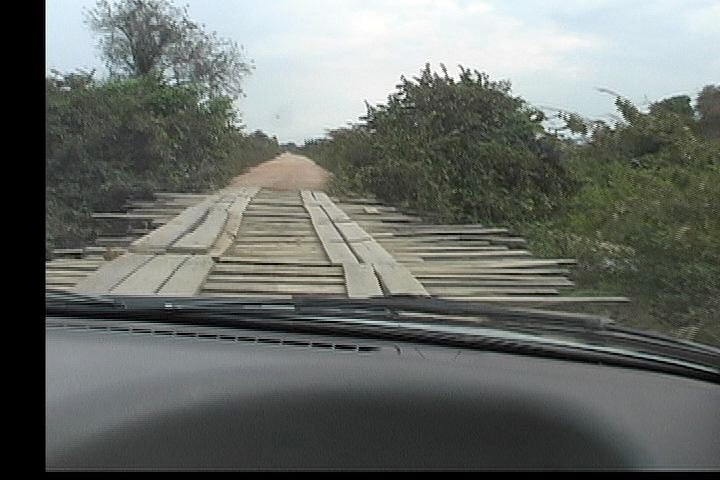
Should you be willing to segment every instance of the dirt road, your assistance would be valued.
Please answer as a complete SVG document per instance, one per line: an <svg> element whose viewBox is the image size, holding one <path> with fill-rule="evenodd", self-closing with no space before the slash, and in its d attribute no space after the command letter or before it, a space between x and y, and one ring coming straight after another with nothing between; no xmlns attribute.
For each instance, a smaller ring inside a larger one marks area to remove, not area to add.
<svg viewBox="0 0 720 480"><path fill-rule="evenodd" d="M244 174L236 177L231 181L230 186L246 186L261 187L279 190L322 190L330 174L324 169L317 165L310 159L306 157L289 153L284 153L271 160L254 167Z"/></svg>

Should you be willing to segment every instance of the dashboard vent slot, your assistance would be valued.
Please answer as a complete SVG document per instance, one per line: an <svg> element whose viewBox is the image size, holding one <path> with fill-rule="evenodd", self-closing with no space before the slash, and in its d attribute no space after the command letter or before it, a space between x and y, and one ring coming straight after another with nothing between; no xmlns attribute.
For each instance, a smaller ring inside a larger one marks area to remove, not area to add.
<svg viewBox="0 0 720 480"><path fill-rule="evenodd" d="M349 343L321 342L293 338L248 336L231 334L225 331L218 333L208 332L207 330L199 331L183 326L176 329L171 329L166 326L156 328L134 325L119 325L115 322L103 321L95 321L91 323L73 319L66 319L50 318L45 321L48 328L60 328L74 330L87 330L140 335L171 336L229 342L240 342L278 346L320 349L344 352L368 353L380 350L380 347L369 345L361 345Z"/></svg>

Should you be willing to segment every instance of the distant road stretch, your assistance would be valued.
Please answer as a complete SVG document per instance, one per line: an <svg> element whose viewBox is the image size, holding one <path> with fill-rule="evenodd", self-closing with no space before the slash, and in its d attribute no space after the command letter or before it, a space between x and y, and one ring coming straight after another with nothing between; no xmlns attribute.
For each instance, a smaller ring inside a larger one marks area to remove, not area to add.
<svg viewBox="0 0 720 480"><path fill-rule="evenodd" d="M251 169L246 173L234 178L230 184L231 188L243 186L268 188L278 190L322 190L329 176L328 172L306 157L289 153L283 153L274 159L263 163Z"/></svg>

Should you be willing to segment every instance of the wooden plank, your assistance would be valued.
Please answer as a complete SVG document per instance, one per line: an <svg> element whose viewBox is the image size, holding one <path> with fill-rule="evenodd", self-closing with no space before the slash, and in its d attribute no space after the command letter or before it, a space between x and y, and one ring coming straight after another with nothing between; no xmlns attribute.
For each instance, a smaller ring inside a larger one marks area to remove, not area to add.
<svg viewBox="0 0 720 480"><path fill-rule="evenodd" d="M77 264L66 263L68 264L60 263L46 264L46 271L61 270L69 270L81 272L85 273L89 273L96 270L101 266L103 262L93 262L93 264Z"/></svg>
<svg viewBox="0 0 720 480"><path fill-rule="evenodd" d="M438 298L451 300L472 302L513 303L532 303L555 304L591 303L600 304L626 303L630 301L627 297L576 297L568 296L564 297L558 296L462 296L441 296Z"/></svg>
<svg viewBox="0 0 720 480"><path fill-rule="evenodd" d="M264 258L242 257L221 256L218 260L219 262L228 263L260 264L261 265L300 265L313 267L314 266L328 266L327 261L298 261L291 258Z"/></svg>
<svg viewBox="0 0 720 480"><path fill-rule="evenodd" d="M178 239L184 235L198 224L209 209L212 203L217 199L213 196L196 205L189 207L161 227L155 230L151 233L133 242L130 246L130 251L145 253L163 253Z"/></svg>
<svg viewBox="0 0 720 480"><path fill-rule="evenodd" d="M187 193L165 192L157 192L153 194L157 198L174 200L177 199L183 199L196 200L200 199L207 198L208 194L192 193Z"/></svg>
<svg viewBox="0 0 720 480"><path fill-rule="evenodd" d="M396 263L396 259L376 242L371 240L367 241L351 243L350 245L353 251L360 260L364 263L370 264L387 263Z"/></svg>
<svg viewBox="0 0 720 480"><path fill-rule="evenodd" d="M374 271L373 267L369 265L353 264L348 264L343 265L347 294L349 298L367 298L384 295Z"/></svg>
<svg viewBox="0 0 720 480"><path fill-rule="evenodd" d="M156 256L135 271L118 285L110 291L113 294L117 294L121 295L125 294L132 295L155 294L189 256L185 255L166 254Z"/></svg>
<svg viewBox="0 0 720 480"><path fill-rule="evenodd" d="M346 291L344 286L340 285L309 285L285 284L274 282L248 284L244 283L224 282L206 282L203 287L203 292L215 292L274 293L305 294L344 294Z"/></svg>
<svg viewBox="0 0 720 480"><path fill-rule="evenodd" d="M231 273L214 271L206 278L207 282L247 283L269 283L280 282L288 284L314 284L337 285L345 285L345 280L340 276L302 276L298 275L292 276L284 275L282 276L245 274Z"/></svg>
<svg viewBox="0 0 720 480"><path fill-rule="evenodd" d="M570 282L567 278L563 276L535 275L515 275L503 273L491 274L415 274L416 278L423 280L423 283L430 282L453 282L476 281L537 281L560 282Z"/></svg>
<svg viewBox="0 0 720 480"><path fill-rule="evenodd" d="M265 236L243 235L236 237L235 244L240 245L244 244L262 246L275 243L282 244L301 244L308 243L320 245L320 240L313 235L295 236L285 236L281 238L277 236Z"/></svg>
<svg viewBox="0 0 720 480"><path fill-rule="evenodd" d="M46 286L59 285L69 285L74 286L81 279L77 277L66 277L58 276L56 277L46 277Z"/></svg>
<svg viewBox="0 0 720 480"><path fill-rule="evenodd" d="M350 243L357 242L361 242L373 239L360 225L355 222L348 222L346 223L336 223L335 225L342 235L346 242Z"/></svg>
<svg viewBox="0 0 720 480"><path fill-rule="evenodd" d="M114 212L99 212L91 214L91 218L95 219L116 220L140 220L151 221L162 218L169 218L173 216L170 214L165 215L147 214L130 213Z"/></svg>
<svg viewBox="0 0 720 480"><path fill-rule="evenodd" d="M569 280L564 278L556 279L514 279L508 280L496 279L419 279L426 288L437 287L458 287L462 288L483 287L509 287L513 286L524 287L540 286L545 287L571 287L575 284Z"/></svg>
<svg viewBox="0 0 720 480"><path fill-rule="evenodd" d="M340 234L333 225L329 224L321 224L316 226L316 233L321 244L325 245L330 243L334 243L345 244L344 240Z"/></svg>
<svg viewBox="0 0 720 480"><path fill-rule="evenodd" d="M381 243L394 252L413 253L419 253L426 252L430 254L436 252L465 252L488 251L507 251L509 250L507 246L475 245L469 246L439 245L399 245L387 244Z"/></svg>
<svg viewBox="0 0 720 480"><path fill-rule="evenodd" d="M340 223L351 222L350 217L341 209L323 192L319 192L315 191L313 193L317 201L321 204L327 215L333 222L337 224Z"/></svg>
<svg viewBox="0 0 720 480"><path fill-rule="evenodd" d="M45 274L47 279L48 278L65 277L84 278L92 272L87 271L77 270L46 270Z"/></svg>
<svg viewBox="0 0 720 480"><path fill-rule="evenodd" d="M114 260L107 263L78 283L74 289L79 293L107 293L111 291L119 284L141 267L151 261L154 255L129 253L121 256Z"/></svg>
<svg viewBox="0 0 720 480"><path fill-rule="evenodd" d="M453 252L411 252L410 255L420 257L426 260L441 260L452 259L491 258L526 257L532 256L531 252L524 250L491 250L489 251ZM398 258L404 255L401 253L395 253Z"/></svg>
<svg viewBox="0 0 720 480"><path fill-rule="evenodd" d="M413 276L407 268L399 264L378 264L373 266L385 290L391 295L419 295L428 296L429 294L419 281Z"/></svg>
<svg viewBox="0 0 720 480"><path fill-rule="evenodd" d="M415 264L408 266L415 271L441 271L454 272L465 271L470 273L477 269L484 268L496 268L501 267L506 268L544 266L557 266L563 264L571 264L576 261L573 259L525 259L521 260L511 259L506 260L500 259L490 259L486 260L429 262Z"/></svg>
<svg viewBox="0 0 720 480"><path fill-rule="evenodd" d="M230 248L237 237L243 218L243 214L246 210L252 199L250 196L238 196L235 201L231 204L227 210L228 217L223 230L210 250L209 254L214 257L222 255Z"/></svg>
<svg viewBox="0 0 720 480"><path fill-rule="evenodd" d="M412 264L407 267L419 278L472 278L486 276L505 276L510 277L526 275L566 275L570 272L566 269L528 268L487 268L465 269L453 271L451 268L446 271L430 271L426 272L420 271Z"/></svg>
<svg viewBox="0 0 720 480"><path fill-rule="evenodd" d="M221 234L228 219L227 206L223 207L224 204L218 204L211 209L205 219L192 231L187 233L177 240L173 245L168 248L168 251L182 253L207 253Z"/></svg>
<svg viewBox="0 0 720 480"><path fill-rule="evenodd" d="M530 287L502 287L480 286L468 286L464 287L456 286L445 287L429 286L426 285L428 292L433 295L442 296L461 296L484 295L521 295L525 296L532 295L555 295L559 293L557 289L552 288Z"/></svg>
<svg viewBox="0 0 720 480"><path fill-rule="evenodd" d="M358 260L347 245L343 243L329 243L324 245L327 256L332 264L359 264Z"/></svg>
<svg viewBox="0 0 720 480"><path fill-rule="evenodd" d="M290 230L290 229L281 230L265 229L260 230L256 229L250 229L245 225L243 225L240 234L243 236L255 236L266 237L270 236L283 237L314 236L314 232L310 229L299 230L295 229Z"/></svg>
<svg viewBox="0 0 720 480"><path fill-rule="evenodd" d="M251 293L229 292L206 292L202 291L200 297L214 297L237 298L244 298L262 300L262 299L273 300L292 300L294 295L282 294L265 294Z"/></svg>
<svg viewBox="0 0 720 480"><path fill-rule="evenodd" d="M239 264L233 263L217 263L213 269L213 274L218 273L226 273L275 276L279 275L288 276L343 276L343 269L339 266L317 266L273 265Z"/></svg>
<svg viewBox="0 0 720 480"><path fill-rule="evenodd" d="M480 228L464 227L456 225L453 227L424 227L414 226L400 229L393 234L394 237L440 235L454 235L458 236L473 235L481 235L503 233L507 233L509 229L503 228Z"/></svg>
<svg viewBox="0 0 720 480"><path fill-rule="evenodd" d="M332 222L323 209L319 206L307 205L306 208L310 218L313 225L330 225Z"/></svg>
<svg viewBox="0 0 720 480"><path fill-rule="evenodd" d="M330 219L325 211L319 207L305 204L305 207L309 212L311 219L311 224L326 253L328 259L334 264L357 264L358 260L343 240L342 236L332 224ZM304 201L309 195L304 195Z"/></svg>
<svg viewBox="0 0 720 480"><path fill-rule="evenodd" d="M82 255L85 251L81 248L58 248L53 250L53 254L58 255Z"/></svg>
<svg viewBox="0 0 720 480"><path fill-rule="evenodd" d="M204 282L213 267L214 263L210 256L196 255L188 257L160 289L157 294L173 296L193 296L199 293Z"/></svg>

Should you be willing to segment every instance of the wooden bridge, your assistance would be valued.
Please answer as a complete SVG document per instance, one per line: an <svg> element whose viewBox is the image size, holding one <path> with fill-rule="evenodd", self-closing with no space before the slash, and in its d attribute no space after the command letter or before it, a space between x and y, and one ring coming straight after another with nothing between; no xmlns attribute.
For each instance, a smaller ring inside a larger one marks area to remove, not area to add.
<svg viewBox="0 0 720 480"><path fill-rule="evenodd" d="M304 190L289 191L264 188L233 186L208 195L157 193L153 201L129 202L124 212L94 214L104 233L92 247L58 250L56 259L46 263L46 287L88 294L257 297L299 295L335 295L356 298L397 295L425 296L526 306L626 302L624 297L581 297L572 295L573 282L569 278L568 268L575 260L535 258L525 247L525 241L502 228L487 228L480 225L429 225L420 218L367 198L332 198L322 191Z"/></svg>

